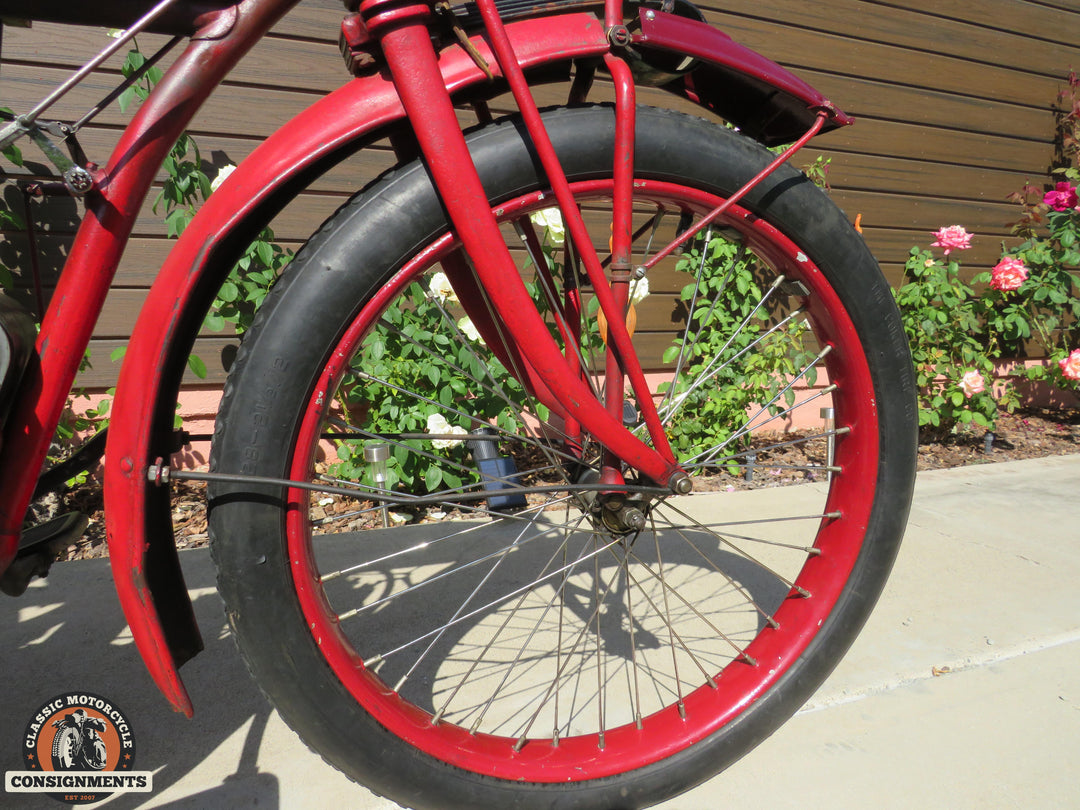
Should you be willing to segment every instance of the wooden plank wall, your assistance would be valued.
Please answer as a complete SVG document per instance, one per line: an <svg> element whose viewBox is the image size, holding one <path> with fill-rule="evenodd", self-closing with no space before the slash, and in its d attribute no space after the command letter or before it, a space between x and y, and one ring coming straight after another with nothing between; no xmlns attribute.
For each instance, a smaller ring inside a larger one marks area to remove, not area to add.
<svg viewBox="0 0 1080 810"><path fill-rule="evenodd" d="M971 269L992 265L1018 211L1004 197L1030 180L1041 184L1053 157L1054 103L1071 67L1080 68L1080 0L822 0L813 4L801 0L730 0L703 8L709 20L740 41L795 71L859 120L856 126L823 136L808 148L803 164L819 154L830 157L832 196L852 218L861 213L865 237L894 284L911 245L927 245L930 232L943 225L961 224L976 234L975 247L964 258ZM343 8L338 0L305 0L241 63L227 84L210 100L191 128L212 168L242 160L262 138L321 95L347 79L335 42ZM23 111L104 44L103 31L36 23L32 29L5 27L0 72L0 104ZM109 386L118 371L107 358L128 336L140 304L168 246L161 218L146 204L91 346L94 368L81 378L87 387ZM323 177L273 224L280 242L295 247L351 193L391 164L388 152L374 148ZM47 287L55 278L76 225L78 206L66 198L34 204L45 226L38 240ZM117 65L98 72L52 113L57 119L68 120L112 89ZM84 131L83 144L102 163L125 118L114 106ZM30 277L25 234L3 233L0 262ZM201 338L196 352L209 364L213 383L222 380L221 351L232 339L212 333ZM138 45L149 54L164 38L143 35ZM10 183L3 192L9 204L21 207L21 198Z"/></svg>

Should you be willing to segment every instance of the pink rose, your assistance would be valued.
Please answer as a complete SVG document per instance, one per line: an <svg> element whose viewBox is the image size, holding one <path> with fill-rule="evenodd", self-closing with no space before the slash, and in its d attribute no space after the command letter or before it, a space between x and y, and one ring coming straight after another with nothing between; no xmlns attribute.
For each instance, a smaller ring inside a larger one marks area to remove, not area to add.
<svg viewBox="0 0 1080 810"><path fill-rule="evenodd" d="M992 270L992 277L989 286L1001 291L1009 291L1018 289L1027 278L1029 273L1028 269L1021 260L1010 257L1003 257Z"/></svg>
<svg viewBox="0 0 1080 810"><path fill-rule="evenodd" d="M969 399L976 394L983 392L985 389L985 384L982 375L977 371L973 370L964 374L959 384L961 389L965 395Z"/></svg>
<svg viewBox="0 0 1080 810"><path fill-rule="evenodd" d="M952 226L944 227L934 233L936 239L931 246L943 248L943 252L947 256L954 250L959 250L968 249L970 246L971 235L961 226L956 225Z"/></svg>
<svg viewBox="0 0 1080 810"><path fill-rule="evenodd" d="M1069 379L1073 380L1080 381L1080 349L1076 349L1071 352L1068 357L1059 361L1059 366L1064 376Z"/></svg>
<svg viewBox="0 0 1080 810"><path fill-rule="evenodd" d="M1067 182L1058 182L1054 190L1046 193L1044 197L1043 202L1048 205L1056 211L1062 211L1077 206L1078 202L1077 188L1071 185Z"/></svg>

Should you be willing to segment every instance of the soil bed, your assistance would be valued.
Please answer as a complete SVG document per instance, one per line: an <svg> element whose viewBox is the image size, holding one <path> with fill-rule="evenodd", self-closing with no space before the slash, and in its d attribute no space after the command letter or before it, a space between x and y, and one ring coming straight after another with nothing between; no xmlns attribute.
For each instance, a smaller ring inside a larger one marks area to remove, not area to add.
<svg viewBox="0 0 1080 810"><path fill-rule="evenodd" d="M981 429L962 431L943 441L921 442L918 451L918 470L927 470L1080 453L1080 409L1026 411L1000 417L990 452L985 452L985 434ZM800 468L824 464L826 448L824 440L776 446L795 438L794 434L755 437L755 447L759 449L752 476L747 480L744 467L728 473L695 480L697 491L753 489L794 483L821 475ZM107 556L101 486L91 481L74 489L65 496L65 509L80 511L90 516L87 533L58 556L62 560ZM174 485L173 522L177 544L180 549L204 546L208 543L204 499L204 484L177 481ZM343 528L354 530L378 525L381 518L377 509L357 514L353 506L327 498L327 503L318 505L330 517L335 513L342 513Z"/></svg>

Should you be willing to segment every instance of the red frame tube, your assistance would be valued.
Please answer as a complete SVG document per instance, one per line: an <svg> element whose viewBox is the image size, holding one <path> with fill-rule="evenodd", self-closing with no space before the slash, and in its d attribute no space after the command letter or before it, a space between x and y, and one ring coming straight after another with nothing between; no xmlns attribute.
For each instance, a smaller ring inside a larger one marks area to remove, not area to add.
<svg viewBox="0 0 1080 810"><path fill-rule="evenodd" d="M361 6L361 14L372 13L367 29L378 38L404 107L414 127L420 147L467 255L485 258L473 265L482 286L519 350L549 390L561 392L560 400L576 419L619 458L662 485L678 470L650 397L641 394L648 388L622 319L609 318L611 334L634 384L639 397L654 414L656 451L628 431L599 404L579 375L573 374L533 304L491 213L487 198L474 167L448 93L443 88L438 64L423 17L410 18L398 8L390 21L375 15L382 0L371 0ZM479 4L498 63L522 109L524 119L585 262L604 313L619 311L605 279L552 147L543 130L539 114L492 0L480 0Z"/></svg>
<svg viewBox="0 0 1080 810"><path fill-rule="evenodd" d="M573 416L615 455L662 485L666 484L679 469L661 423L624 321L625 303L620 308L605 278L584 222L577 208L516 56L499 18L494 0L477 0L493 50L507 80L564 216L569 235L584 264L600 306L609 324L609 345L613 345L624 373L629 377L655 449L646 448L651 456L645 465L639 450L646 446L622 426L621 420L604 411L606 419L593 421L582 411ZM632 149L624 142L617 161L623 163L624 183L632 181ZM627 87L632 87L632 79L627 83L628 71L620 85L624 117L633 113L625 107ZM621 132L627 133L625 117ZM622 202L625 207L628 198L624 195ZM635 450L633 459L628 453Z"/></svg>
<svg viewBox="0 0 1080 810"><path fill-rule="evenodd" d="M205 24L128 126L104 170L96 173L94 189L86 196L86 213L39 331L36 360L26 371L14 411L7 421L0 465L0 571L4 570L15 555L24 515L52 437L144 197L164 158L202 103L234 65L297 0L249 0L235 9L231 8L206 16Z"/></svg>

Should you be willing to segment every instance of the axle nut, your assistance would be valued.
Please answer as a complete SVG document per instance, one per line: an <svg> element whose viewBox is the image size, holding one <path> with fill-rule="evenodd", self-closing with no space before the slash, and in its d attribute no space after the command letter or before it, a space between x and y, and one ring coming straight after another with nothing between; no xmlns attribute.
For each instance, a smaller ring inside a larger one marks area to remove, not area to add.
<svg viewBox="0 0 1080 810"><path fill-rule="evenodd" d="M693 483L691 478L684 472L679 471L670 477L669 484L670 488L675 494L684 495L691 493L693 489Z"/></svg>

